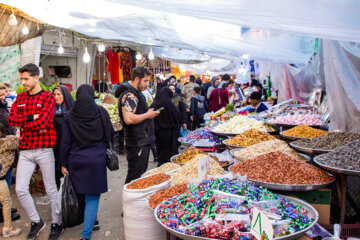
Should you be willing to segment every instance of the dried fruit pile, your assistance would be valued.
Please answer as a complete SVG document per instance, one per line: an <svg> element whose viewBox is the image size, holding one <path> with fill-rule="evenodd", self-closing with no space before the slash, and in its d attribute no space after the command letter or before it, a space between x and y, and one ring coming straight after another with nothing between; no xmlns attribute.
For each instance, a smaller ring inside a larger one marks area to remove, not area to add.
<svg viewBox="0 0 360 240"><path fill-rule="evenodd" d="M312 138L321 136L328 135L328 132L326 131L310 127L306 125L300 125L283 132L283 135L296 137L305 138Z"/></svg>
<svg viewBox="0 0 360 240"><path fill-rule="evenodd" d="M166 181L170 179L170 176L166 174L162 173L159 173L148 177L142 178L141 178L130 183L127 187L129 189L143 189L151 187L157 185Z"/></svg>
<svg viewBox="0 0 360 240"><path fill-rule="evenodd" d="M322 184L331 182L335 179L320 168L314 167L316 166L292 158L282 153L277 151L258 156L252 159L241 162L230 167L230 170L235 173L239 173L241 175L246 175L248 179L262 182L279 184L296 185L307 185Z"/></svg>
<svg viewBox="0 0 360 240"><path fill-rule="evenodd" d="M274 137L267 133L259 130L253 129L249 129L251 130L247 130L241 134L234 137L225 141L226 144L242 147L248 147L255 144L272 139L274 139Z"/></svg>

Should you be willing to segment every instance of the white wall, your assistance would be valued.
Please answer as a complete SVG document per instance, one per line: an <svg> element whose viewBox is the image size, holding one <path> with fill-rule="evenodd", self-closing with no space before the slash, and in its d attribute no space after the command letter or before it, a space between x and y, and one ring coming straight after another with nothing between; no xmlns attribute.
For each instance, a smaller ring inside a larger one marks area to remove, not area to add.
<svg viewBox="0 0 360 240"><path fill-rule="evenodd" d="M83 61L84 48L78 39L79 38L73 37L71 33L67 33L62 44L64 48L64 54L58 54L57 51L59 44L59 36L57 31L51 31L51 28L45 31L42 40L42 54L40 59L42 67L44 71L44 78L42 81L47 84L51 84L54 83L54 78L50 77L48 73L48 66L70 66L71 70L71 78L65 78L59 79L59 82L72 84L72 89L75 90L82 84L88 83L92 84L92 77L90 77L91 67L91 62L86 65ZM91 57L92 55L92 45L88 44L88 51Z"/></svg>
<svg viewBox="0 0 360 240"><path fill-rule="evenodd" d="M42 56L40 57L45 59L41 61L43 70L44 72L44 77L42 80L46 85L50 85L54 83L55 81L54 77L51 77L48 72L48 67L51 66L70 66L71 72L71 78L64 78L58 79L58 82L64 83L68 83L72 84L73 89L77 88L76 80L77 82L77 59L72 57L51 56L47 56L41 55Z"/></svg>

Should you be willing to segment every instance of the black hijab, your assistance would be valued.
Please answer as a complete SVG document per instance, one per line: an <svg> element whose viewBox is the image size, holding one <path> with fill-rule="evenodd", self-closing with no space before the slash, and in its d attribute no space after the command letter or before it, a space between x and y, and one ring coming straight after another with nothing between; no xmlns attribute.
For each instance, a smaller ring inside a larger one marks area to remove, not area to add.
<svg viewBox="0 0 360 240"><path fill-rule="evenodd" d="M217 78L215 77L213 77L211 81L212 86L215 88L217 88L218 85L216 85Z"/></svg>
<svg viewBox="0 0 360 240"><path fill-rule="evenodd" d="M104 139L104 130L100 111L94 100L94 89L88 85L82 84L78 89L76 95L76 100L74 105L72 109L69 113L69 117L70 127L74 136L79 143L80 147L84 147L100 141Z"/></svg>
<svg viewBox="0 0 360 240"><path fill-rule="evenodd" d="M159 93L156 97L151 107L155 109L156 110L162 107L164 107L164 108L156 118L154 119L156 128L177 128L180 124L180 118L181 116L179 111L173 103L172 104L171 97L173 96L173 92L167 87L165 87L161 89Z"/></svg>
<svg viewBox="0 0 360 240"><path fill-rule="evenodd" d="M75 102L67 87L60 85L54 88L54 92L56 88L58 90L62 93L64 101L63 102L64 107L65 105L66 111L69 111L74 106L74 102Z"/></svg>

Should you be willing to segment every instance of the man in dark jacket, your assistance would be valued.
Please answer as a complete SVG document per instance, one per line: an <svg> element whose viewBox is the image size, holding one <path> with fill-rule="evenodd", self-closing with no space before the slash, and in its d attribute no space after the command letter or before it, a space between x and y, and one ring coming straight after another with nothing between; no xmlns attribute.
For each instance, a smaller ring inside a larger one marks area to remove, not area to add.
<svg viewBox="0 0 360 240"><path fill-rule="evenodd" d="M250 95L249 100L250 104L254 109L255 112L258 113L268 110L267 106L263 103L261 101L261 93L257 92L254 92Z"/></svg>
<svg viewBox="0 0 360 240"><path fill-rule="evenodd" d="M204 123L204 116L207 111L208 108L207 103L204 96L200 95L201 93L201 88L199 87L195 87L194 90L194 97L191 98L191 103L190 110L192 125L191 130L194 130L199 127L201 123Z"/></svg>
<svg viewBox="0 0 360 240"><path fill-rule="evenodd" d="M139 178L146 170L148 165L148 161L151 145L155 140L153 119L161 113L153 109L149 109L145 98L141 91L146 90L149 84L150 73L145 67L137 67L133 69L132 76L132 80L130 84L121 84L116 91L115 96L119 98L119 115L124 127L125 135L125 142L127 153L128 171L125 183L128 183L135 179Z"/></svg>

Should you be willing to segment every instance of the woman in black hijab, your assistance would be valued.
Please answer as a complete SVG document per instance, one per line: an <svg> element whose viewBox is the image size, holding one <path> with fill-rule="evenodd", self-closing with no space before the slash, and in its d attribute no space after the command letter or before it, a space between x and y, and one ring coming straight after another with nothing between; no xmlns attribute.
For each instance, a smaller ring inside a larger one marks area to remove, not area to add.
<svg viewBox="0 0 360 240"><path fill-rule="evenodd" d="M64 86L58 86L53 89L53 94L55 98L55 105L54 126L57 138L56 143L53 149L55 158L55 176L57 187L61 186L60 185L60 178L62 177L61 166L61 147L62 131L62 127L64 116L74 105L74 100L67 88Z"/></svg>
<svg viewBox="0 0 360 240"><path fill-rule="evenodd" d="M94 91L89 85L81 85L77 91L75 103L73 107L64 117L64 121L62 131L62 173L66 176L68 174L77 193L85 195L85 205L84 224L82 234L82 239L90 239L94 224L97 217L97 213L99 204L100 194L107 191L106 156L106 148L107 144L113 136L114 132L109 115L105 109L95 104L94 99ZM110 139L106 139L105 131L107 131L107 135Z"/></svg>
<svg viewBox="0 0 360 240"><path fill-rule="evenodd" d="M172 103L171 99L173 92L167 87L163 87L160 91L151 107L155 109L164 108L160 113L154 120L155 126L156 145L158 152L158 167L165 163L170 161L168 160L174 155L178 154L178 149L177 140L179 136L179 131L180 121L181 115L179 111L176 106Z"/></svg>

